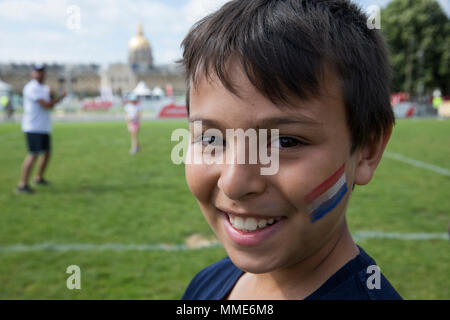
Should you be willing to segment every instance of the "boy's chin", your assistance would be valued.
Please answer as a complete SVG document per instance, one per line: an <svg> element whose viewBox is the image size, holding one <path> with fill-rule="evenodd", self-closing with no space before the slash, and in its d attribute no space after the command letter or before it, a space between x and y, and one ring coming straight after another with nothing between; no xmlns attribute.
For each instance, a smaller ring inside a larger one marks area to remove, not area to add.
<svg viewBox="0 0 450 320"><path fill-rule="evenodd" d="M228 255L235 266L244 271L249 273L258 274L266 273L271 272L283 266L283 260L281 256L275 256L272 254L251 254L243 252L238 251L235 249L230 249L226 248Z"/></svg>

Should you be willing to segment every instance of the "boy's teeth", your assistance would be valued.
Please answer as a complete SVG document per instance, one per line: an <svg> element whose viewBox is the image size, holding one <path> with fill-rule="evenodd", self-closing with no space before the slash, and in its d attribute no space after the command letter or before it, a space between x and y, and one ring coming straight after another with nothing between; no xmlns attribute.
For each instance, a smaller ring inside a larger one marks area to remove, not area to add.
<svg viewBox="0 0 450 320"><path fill-rule="evenodd" d="M245 220L244 227L246 230L253 231L257 229L258 225L257 220L254 218L248 218L246 219Z"/></svg>
<svg viewBox="0 0 450 320"><path fill-rule="evenodd" d="M240 217L235 217L233 225L236 228L242 230L244 226L244 222L242 218Z"/></svg>
<svg viewBox="0 0 450 320"><path fill-rule="evenodd" d="M265 226L270 225L277 221L278 221L282 218L281 217L266 219L256 219L252 217L246 218L228 215L230 222L234 228L244 231L253 231L257 229L261 229L267 227Z"/></svg>
<svg viewBox="0 0 450 320"><path fill-rule="evenodd" d="M259 228L263 228L267 225L267 221L266 219L262 219L258 221L258 226Z"/></svg>

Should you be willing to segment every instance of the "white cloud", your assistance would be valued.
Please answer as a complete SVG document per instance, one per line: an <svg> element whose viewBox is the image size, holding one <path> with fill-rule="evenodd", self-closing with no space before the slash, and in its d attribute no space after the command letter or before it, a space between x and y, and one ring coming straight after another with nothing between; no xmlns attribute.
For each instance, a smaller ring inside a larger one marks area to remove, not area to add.
<svg viewBox="0 0 450 320"><path fill-rule="evenodd" d="M161 0L136 0L130 1L110 0L0 0L0 41L2 45L0 52L0 61L84 62L94 62L102 64L127 60L128 40L136 33L137 23L142 21L145 36L150 40L156 64L170 63L181 57L180 44L190 27L201 18L217 9L230 0L172 0L168 2ZM79 6L81 15L81 30L71 30L66 26L68 17L67 8L72 5ZM383 6L390 0L354 0L363 4L374 3ZM438 0L444 9L450 14L450 0Z"/></svg>
<svg viewBox="0 0 450 320"><path fill-rule="evenodd" d="M65 14L65 1L51 0L36 1L24 0L15 1L11 0L0 1L0 18L7 20L24 23L30 23L52 21L63 19Z"/></svg>
<svg viewBox="0 0 450 320"><path fill-rule="evenodd" d="M450 18L450 0L438 0L438 1L440 4L442 8Z"/></svg>
<svg viewBox="0 0 450 320"><path fill-rule="evenodd" d="M230 0L190 0L186 6L184 12L185 16L186 16L188 21L191 25L208 14L209 14L220 8L224 4Z"/></svg>
<svg viewBox="0 0 450 320"><path fill-rule="evenodd" d="M0 61L44 61L48 62L55 59L61 62L88 62L107 63L121 61L125 62L127 57L127 47L128 41L136 32L137 23L142 21L144 28L144 33L151 43L156 63L170 63L181 57L180 43L194 22L223 5L227 0L178 0L178 6L168 4L161 0L139 0L129 1L107 0L2 0L0 4L0 28L7 31L0 34L0 42L9 44L0 50ZM73 5L80 7L81 21L81 30L71 30L67 27L68 15L67 8Z"/></svg>

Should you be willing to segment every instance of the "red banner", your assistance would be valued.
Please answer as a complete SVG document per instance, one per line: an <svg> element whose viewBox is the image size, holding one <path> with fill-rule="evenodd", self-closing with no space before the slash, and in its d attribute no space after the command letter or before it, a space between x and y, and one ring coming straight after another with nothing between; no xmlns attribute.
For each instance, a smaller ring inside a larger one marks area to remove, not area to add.
<svg viewBox="0 0 450 320"><path fill-rule="evenodd" d="M83 104L82 109L86 111L91 110L107 110L112 107L112 102L108 101L98 101L92 100Z"/></svg>
<svg viewBox="0 0 450 320"><path fill-rule="evenodd" d="M163 107L160 112L158 116L158 118L187 118L187 110L185 105L176 105L173 103L171 104Z"/></svg>

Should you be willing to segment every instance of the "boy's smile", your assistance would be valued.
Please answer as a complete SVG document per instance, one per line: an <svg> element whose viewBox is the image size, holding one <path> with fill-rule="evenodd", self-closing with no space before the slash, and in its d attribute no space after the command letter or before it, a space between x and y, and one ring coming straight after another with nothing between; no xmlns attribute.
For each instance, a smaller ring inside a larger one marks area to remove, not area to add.
<svg viewBox="0 0 450 320"><path fill-rule="evenodd" d="M326 72L322 87L322 94L314 100L302 101L293 97L289 105L277 106L254 88L240 68L234 65L231 73L238 96L226 89L215 76L208 82L204 78L190 88L190 121L203 120L203 130L214 127L224 132L228 129L279 129L279 141L275 142L279 150L279 171L273 175L260 175L259 164L186 164L186 177L190 190L194 194L207 221L223 244L233 262L240 268L252 273L263 273L297 264L319 252L325 246L336 239L345 224L345 209L348 199L348 191L332 210L316 221L312 222L305 197L335 173L345 163L344 175L349 191L353 183L358 152L351 154L351 141L350 132L346 124L346 115L338 79L333 72ZM224 153L235 153L225 140ZM194 151L190 144L190 153ZM201 138L199 143L206 143Z"/></svg>

